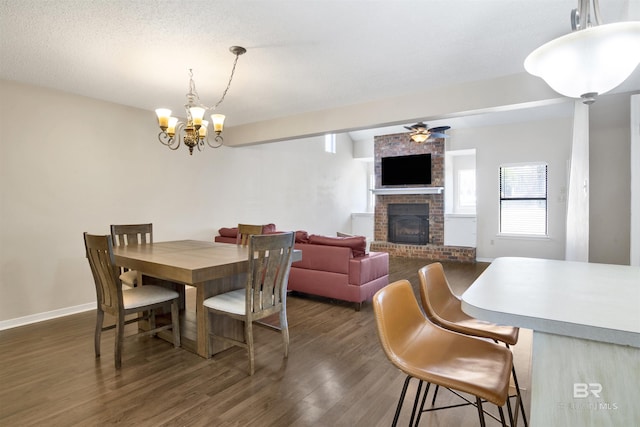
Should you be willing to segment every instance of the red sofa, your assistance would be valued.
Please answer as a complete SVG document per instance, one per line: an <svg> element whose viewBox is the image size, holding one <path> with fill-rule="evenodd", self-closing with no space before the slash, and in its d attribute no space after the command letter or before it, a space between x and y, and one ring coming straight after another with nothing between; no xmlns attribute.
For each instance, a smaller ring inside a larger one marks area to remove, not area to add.
<svg viewBox="0 0 640 427"><path fill-rule="evenodd" d="M389 283L389 255L385 252L375 252L365 253L366 243L365 238L360 236L348 237L332 237L312 235L305 239L306 232L297 232L295 248L302 250L302 260L292 264L288 285L288 290L351 302L355 303L356 310L360 310L362 302L370 300L375 293Z"/></svg>
<svg viewBox="0 0 640 427"><path fill-rule="evenodd" d="M311 235L304 231L297 231L295 248L302 251L302 260L292 264L288 284L288 290L355 303L356 310L360 310L362 302L370 300L375 293L389 283L389 254L385 252L374 252L366 253L366 240L363 236L340 237L334 237ZM237 239L233 235L233 229L219 229L220 236L216 236L215 242L236 243ZM262 232L275 232L275 226L268 224L274 228Z"/></svg>

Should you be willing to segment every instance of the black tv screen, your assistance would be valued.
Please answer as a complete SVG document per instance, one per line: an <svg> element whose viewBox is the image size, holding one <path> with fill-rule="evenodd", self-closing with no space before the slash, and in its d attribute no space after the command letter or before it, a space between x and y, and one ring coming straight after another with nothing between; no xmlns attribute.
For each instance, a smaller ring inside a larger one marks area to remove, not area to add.
<svg viewBox="0 0 640 427"><path fill-rule="evenodd" d="M420 185L431 184L431 153L424 154L390 157L383 157L381 160L381 185L385 186L390 185Z"/></svg>

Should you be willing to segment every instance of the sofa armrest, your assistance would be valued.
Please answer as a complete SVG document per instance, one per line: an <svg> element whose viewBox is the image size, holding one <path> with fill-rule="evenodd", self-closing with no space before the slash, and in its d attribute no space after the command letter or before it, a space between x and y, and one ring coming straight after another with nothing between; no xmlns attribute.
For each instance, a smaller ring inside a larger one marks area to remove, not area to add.
<svg viewBox="0 0 640 427"><path fill-rule="evenodd" d="M389 254L385 252L370 252L369 254L361 257L350 259L349 272L349 283L352 285L362 285L379 278L388 275L389 271Z"/></svg>

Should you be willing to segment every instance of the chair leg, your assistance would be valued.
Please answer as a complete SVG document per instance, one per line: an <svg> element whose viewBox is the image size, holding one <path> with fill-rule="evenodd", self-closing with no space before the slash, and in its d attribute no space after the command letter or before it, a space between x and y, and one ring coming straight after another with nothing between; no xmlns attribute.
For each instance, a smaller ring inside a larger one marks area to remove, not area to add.
<svg viewBox="0 0 640 427"><path fill-rule="evenodd" d="M249 375L251 376L255 373L254 353L253 326L253 322L248 318L245 322L245 339L247 346L248 355L249 361Z"/></svg>
<svg viewBox="0 0 640 427"><path fill-rule="evenodd" d="M424 411L424 407L428 394L431 385L432 384L427 382L427 384L424 392L419 411L417 416L415 425L418 426L420 421L421 415Z"/></svg>
<svg viewBox="0 0 640 427"><path fill-rule="evenodd" d="M104 317L104 313L99 307L97 310L97 314L95 332L94 340L95 356L96 358L100 357L100 352L101 336L103 324Z"/></svg>
<svg viewBox="0 0 640 427"><path fill-rule="evenodd" d="M436 387L434 391L434 394L432 399L431 406L434 406L435 404L436 399L438 391L439 391L439 385L436 385Z"/></svg>
<svg viewBox="0 0 640 427"><path fill-rule="evenodd" d="M155 315L155 311L156 310L153 309L149 310L149 329L152 330L156 328ZM152 336L156 336L155 332Z"/></svg>
<svg viewBox="0 0 640 427"><path fill-rule="evenodd" d="M512 365L512 373L516 390L518 401L517 403L519 404L524 424L524 427L528 427L528 423L524 407L520 389L516 373L515 367L516 366ZM506 348L510 348L508 344L506 344ZM517 411L518 407L517 409L516 407L516 413Z"/></svg>
<svg viewBox="0 0 640 427"><path fill-rule="evenodd" d="M397 406L396 410L392 424L392 427L395 427L397 424L402 407L402 406L406 393L411 377L412 376L407 376L405 380Z"/></svg>
<svg viewBox="0 0 640 427"><path fill-rule="evenodd" d="M289 341L289 337L288 322L286 312L286 310L280 310L280 326L283 340L284 350L284 357L286 358L288 357Z"/></svg>
<svg viewBox="0 0 640 427"><path fill-rule="evenodd" d="M482 407L482 399L476 396L476 406L478 411L480 423L481 427L486 427L483 408Z"/></svg>
<svg viewBox="0 0 640 427"><path fill-rule="evenodd" d="M120 369L122 362L122 350L124 335L124 316L121 314L117 314L115 321L116 321L115 332L114 356L115 364L116 369Z"/></svg>
<svg viewBox="0 0 640 427"><path fill-rule="evenodd" d="M210 358L212 354L211 335L210 318L210 314L209 310L206 306L202 305L201 308L204 312L205 321L204 322L204 335L206 342L207 353L206 358Z"/></svg>
<svg viewBox="0 0 640 427"><path fill-rule="evenodd" d="M506 423L503 408L500 406L498 406L499 413L502 427L506 427ZM512 422L511 425L512 426L513 426ZM508 397L507 400L508 402Z"/></svg>
<svg viewBox="0 0 640 427"><path fill-rule="evenodd" d="M510 426L514 426L515 425L514 422L513 414L512 410L509 396L508 395L506 402L508 410L508 414L510 423Z"/></svg>
<svg viewBox="0 0 640 427"><path fill-rule="evenodd" d="M180 332L179 311L179 302L177 299L172 302L171 307L172 329L173 335L174 347L178 348L181 344Z"/></svg>
<svg viewBox="0 0 640 427"><path fill-rule="evenodd" d="M412 427L415 416L418 405L419 399L421 394L421 390L423 385L424 380L419 380L418 386L416 392L415 398L410 420L409 425Z"/></svg>

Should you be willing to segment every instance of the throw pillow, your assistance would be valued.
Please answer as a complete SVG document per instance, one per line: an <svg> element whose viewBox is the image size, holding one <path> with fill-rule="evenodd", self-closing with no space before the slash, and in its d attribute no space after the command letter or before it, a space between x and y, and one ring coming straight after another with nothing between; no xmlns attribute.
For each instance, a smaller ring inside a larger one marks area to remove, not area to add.
<svg viewBox="0 0 640 427"><path fill-rule="evenodd" d="M271 234L275 232L276 232L276 225L272 223L264 225L263 226L262 233L265 234Z"/></svg>
<svg viewBox="0 0 640 427"><path fill-rule="evenodd" d="M295 232L295 243L309 243L309 237L307 232L303 230L299 230Z"/></svg>
<svg viewBox="0 0 640 427"><path fill-rule="evenodd" d="M220 236L225 237L236 237L238 233L238 227L230 228L223 227L218 230Z"/></svg>
<svg viewBox="0 0 640 427"><path fill-rule="evenodd" d="M313 244L333 246L347 247L351 248L354 257L360 257L366 255L366 239L364 236L344 237L332 237L316 235L309 235L309 243Z"/></svg>

